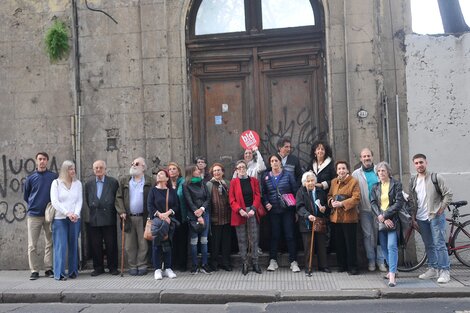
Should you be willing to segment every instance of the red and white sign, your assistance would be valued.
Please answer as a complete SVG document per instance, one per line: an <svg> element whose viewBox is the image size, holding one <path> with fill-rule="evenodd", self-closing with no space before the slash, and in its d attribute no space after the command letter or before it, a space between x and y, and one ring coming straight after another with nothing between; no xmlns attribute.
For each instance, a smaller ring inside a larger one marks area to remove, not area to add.
<svg viewBox="0 0 470 313"><path fill-rule="evenodd" d="M255 146L257 146L258 147L260 142L260 138L257 132L252 130L246 130L241 134L240 139L240 143L242 147L246 150L247 149L251 149Z"/></svg>

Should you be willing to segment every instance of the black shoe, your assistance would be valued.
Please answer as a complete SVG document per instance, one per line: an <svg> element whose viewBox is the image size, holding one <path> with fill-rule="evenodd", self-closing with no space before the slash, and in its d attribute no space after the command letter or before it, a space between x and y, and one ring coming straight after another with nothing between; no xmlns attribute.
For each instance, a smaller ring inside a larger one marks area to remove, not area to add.
<svg viewBox="0 0 470 313"><path fill-rule="evenodd" d="M318 270L326 273L331 273L331 270L327 267L323 268L321 268Z"/></svg>
<svg viewBox="0 0 470 313"><path fill-rule="evenodd" d="M243 275L247 275L249 270L248 269L248 264L244 263L243 262L242 269L242 273Z"/></svg>
<svg viewBox="0 0 470 313"><path fill-rule="evenodd" d="M253 264L253 271L257 273L257 274L261 274L262 272L261 268L260 268L259 264Z"/></svg>
<svg viewBox="0 0 470 313"><path fill-rule="evenodd" d="M52 270L48 270L46 271L45 272L45 277L53 278L54 276L54 272Z"/></svg>
<svg viewBox="0 0 470 313"><path fill-rule="evenodd" d="M32 272L30 278L30 280L37 280L39 277L39 273L37 272Z"/></svg>
<svg viewBox="0 0 470 313"><path fill-rule="evenodd" d="M74 279L78 276L77 275L74 271L74 273L71 273L69 276L70 279Z"/></svg>
<svg viewBox="0 0 470 313"><path fill-rule="evenodd" d="M312 277L312 271L310 271L307 267L305 270L305 275L310 277L311 275Z"/></svg>
<svg viewBox="0 0 470 313"><path fill-rule="evenodd" d="M59 281L65 281L68 279L66 277L61 275L59 279Z"/></svg>
<svg viewBox="0 0 470 313"><path fill-rule="evenodd" d="M228 272L231 272L232 270L232 266L230 265L221 265L220 268Z"/></svg>
<svg viewBox="0 0 470 313"><path fill-rule="evenodd" d="M143 269L138 269L137 274L139 276L143 276L147 275L148 271L147 268L141 268Z"/></svg>
<svg viewBox="0 0 470 313"><path fill-rule="evenodd" d="M94 277L98 276L104 273L104 271L94 270L91 272L91 276Z"/></svg>
<svg viewBox="0 0 470 313"><path fill-rule="evenodd" d="M211 274L212 272L210 268L207 264L203 264L200 268L199 271L204 274Z"/></svg>
<svg viewBox="0 0 470 313"><path fill-rule="evenodd" d="M112 270L110 270L109 273L114 276L118 275L121 273L116 269Z"/></svg>
<svg viewBox="0 0 470 313"><path fill-rule="evenodd" d="M191 272L189 272L193 275L197 274L198 270L198 269L197 265L192 265Z"/></svg>
<svg viewBox="0 0 470 313"><path fill-rule="evenodd" d="M346 272L347 270L347 268L340 267L338 270L339 273Z"/></svg>
<svg viewBox="0 0 470 313"><path fill-rule="evenodd" d="M208 266L210 267L208 268L212 271L210 272L217 272L218 270L218 265L216 264L212 264Z"/></svg>
<svg viewBox="0 0 470 313"><path fill-rule="evenodd" d="M359 273L360 272L356 269L351 269L349 272L348 270L348 274L351 275L358 275Z"/></svg>

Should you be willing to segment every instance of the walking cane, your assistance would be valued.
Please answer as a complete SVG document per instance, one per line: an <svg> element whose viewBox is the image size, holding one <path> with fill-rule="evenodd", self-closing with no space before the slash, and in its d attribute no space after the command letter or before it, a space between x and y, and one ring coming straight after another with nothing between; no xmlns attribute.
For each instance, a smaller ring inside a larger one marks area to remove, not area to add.
<svg viewBox="0 0 470 313"><path fill-rule="evenodd" d="M314 246L314 224L312 221L312 229L311 238L310 249L309 262L309 266L308 264L309 271L308 276L312 276L312 258Z"/></svg>
<svg viewBox="0 0 470 313"><path fill-rule="evenodd" d="M121 249L121 277L123 277L124 265L124 254L125 236L125 220L126 219L122 218L122 229L121 242L122 240Z"/></svg>

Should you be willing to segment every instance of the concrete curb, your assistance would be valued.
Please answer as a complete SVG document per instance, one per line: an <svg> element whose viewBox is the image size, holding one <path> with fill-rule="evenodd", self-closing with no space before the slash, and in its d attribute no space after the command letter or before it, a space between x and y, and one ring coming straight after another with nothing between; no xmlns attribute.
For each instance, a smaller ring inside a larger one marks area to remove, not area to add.
<svg viewBox="0 0 470 313"><path fill-rule="evenodd" d="M115 290L111 289L109 290L100 290L99 292L78 290L69 290L61 292L62 298L61 302L68 303L91 303L95 304L112 303L159 303L161 290L135 290L121 289Z"/></svg>
<svg viewBox="0 0 470 313"><path fill-rule="evenodd" d="M56 290L32 290L23 289L19 290L11 290L3 291L2 296L2 303L47 303L51 302L55 303L58 302L62 302L61 296L61 292Z"/></svg>
<svg viewBox="0 0 470 313"><path fill-rule="evenodd" d="M380 298L380 290L348 290L326 291L319 291L313 290L311 291L301 291L295 292L291 291L287 292L282 292L279 301L293 301L316 300L322 301L335 300L347 300L370 299L376 299Z"/></svg>
<svg viewBox="0 0 470 313"><path fill-rule="evenodd" d="M279 301L280 296L280 292L276 291L243 291L227 290L223 291L209 290L196 290L166 290L161 292L160 303L170 303L174 304L179 303L185 303L190 304L194 303L201 304L224 304L230 302L266 303Z"/></svg>
<svg viewBox="0 0 470 313"><path fill-rule="evenodd" d="M425 289L416 289L412 290L408 289L389 289L391 288L381 290L381 298L388 299L401 299L424 298L453 298L470 297L470 288L455 287L457 288L453 288Z"/></svg>
<svg viewBox="0 0 470 313"><path fill-rule="evenodd" d="M273 291L238 291L230 290L221 292L212 290L202 290L197 289L189 290L132 290L126 289L99 291L98 292L78 290L74 291L48 290L29 290L5 291L0 294L1 303L91 303L95 304L112 303L155 303L178 304L225 304L230 302L245 303L263 303L297 301L330 301L353 300L394 299L442 298L457 298L470 297L470 290L465 288L431 289L423 289L411 290L398 288L393 290L388 288L379 290L364 290L308 291L289 292Z"/></svg>

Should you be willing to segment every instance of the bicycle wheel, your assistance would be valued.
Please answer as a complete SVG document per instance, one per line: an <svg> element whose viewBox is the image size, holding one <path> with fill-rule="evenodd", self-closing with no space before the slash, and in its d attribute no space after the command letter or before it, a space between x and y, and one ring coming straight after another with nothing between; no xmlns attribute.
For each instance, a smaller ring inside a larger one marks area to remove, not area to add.
<svg viewBox="0 0 470 313"><path fill-rule="evenodd" d="M421 267L426 261L427 257L425 249L424 243L420 234L418 230L413 230L407 242L404 239L398 246L398 263L397 270L403 272L410 272L415 270Z"/></svg>
<svg viewBox="0 0 470 313"><path fill-rule="evenodd" d="M470 267L470 221L467 221L458 227L452 239L452 247L456 257L461 263L469 267Z"/></svg>

